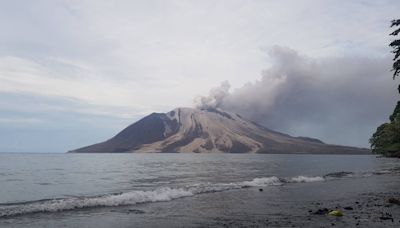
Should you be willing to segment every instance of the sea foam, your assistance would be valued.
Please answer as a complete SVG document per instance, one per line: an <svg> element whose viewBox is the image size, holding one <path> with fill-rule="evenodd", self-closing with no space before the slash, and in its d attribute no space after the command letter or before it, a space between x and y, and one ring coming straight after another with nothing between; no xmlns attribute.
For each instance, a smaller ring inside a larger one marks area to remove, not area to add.
<svg viewBox="0 0 400 228"><path fill-rule="evenodd" d="M239 183L240 186L247 187L258 187L274 185L281 185L283 184L282 180L277 177L273 176L271 177L255 178L251 181L246 181Z"/></svg>
<svg viewBox="0 0 400 228"><path fill-rule="evenodd" d="M289 182L299 183L308 182L313 182L324 181L324 178L319 176L310 177L306 176L296 176L298 177L293 177L289 179Z"/></svg>
<svg viewBox="0 0 400 228"><path fill-rule="evenodd" d="M225 191L250 187L261 187L281 185L288 183L322 181L325 179L321 177L315 177L299 176L286 179L273 176L271 177L267 177L255 178L251 181L247 181L231 183L201 183L194 185L183 187L174 188L168 187L162 187L154 190L142 191L138 190L115 194L110 194L88 197L74 197L54 199L49 199L11 204L0 204L0 218L3 217L15 216L34 213L49 212L55 212L78 209L101 207L126 206L144 203L168 201L180 198L193 196L199 194Z"/></svg>

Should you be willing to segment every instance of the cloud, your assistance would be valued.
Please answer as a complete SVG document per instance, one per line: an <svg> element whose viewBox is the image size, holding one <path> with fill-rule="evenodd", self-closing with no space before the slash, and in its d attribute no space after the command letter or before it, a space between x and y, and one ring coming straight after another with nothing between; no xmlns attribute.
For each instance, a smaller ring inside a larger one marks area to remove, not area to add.
<svg viewBox="0 0 400 228"><path fill-rule="evenodd" d="M320 138L330 143L363 146L367 146L368 139L377 126L385 120L399 98L396 94L396 84L392 81L389 69L391 60L389 57L385 58L340 57L334 58L324 58L316 59L301 55L294 50L285 47L275 46L268 51L273 66L261 72L262 76L260 80L248 83L230 93L227 92L227 81L219 88L213 88L208 96L200 99L223 109L238 113L254 121L261 123L270 128L296 135L310 136Z"/></svg>
<svg viewBox="0 0 400 228"><path fill-rule="evenodd" d="M4 94L14 94L29 95L33 97L41 97L54 100L57 99L62 103L69 101L80 105L79 109L72 110L79 112L91 112L95 114L100 113L117 116L134 116L151 112L160 107L160 103L149 106L144 102L155 98L147 95L156 88L146 88L134 81L110 77L106 77L100 72L96 71L95 67L82 63L69 61L61 59L49 59L44 63L14 56L0 56L0 92ZM13 100L0 99L0 103L4 103L4 105L13 105ZM57 102L53 102L53 105L60 107ZM65 106L65 110L72 106ZM141 94L144 96L137 96Z"/></svg>
<svg viewBox="0 0 400 228"><path fill-rule="evenodd" d="M0 126L3 125L11 125L15 126L24 125L22 126L31 125L36 125L43 124L44 121L42 119L32 118L26 118L12 117L8 118L0 117Z"/></svg>

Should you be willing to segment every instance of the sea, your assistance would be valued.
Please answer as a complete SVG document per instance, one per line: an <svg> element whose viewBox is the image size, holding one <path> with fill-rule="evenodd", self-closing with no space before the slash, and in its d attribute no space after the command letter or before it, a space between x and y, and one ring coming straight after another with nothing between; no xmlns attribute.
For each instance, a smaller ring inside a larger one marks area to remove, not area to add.
<svg viewBox="0 0 400 228"><path fill-rule="evenodd" d="M0 153L0 227L167 227L215 227L228 225L233 221L246 227L251 225L253 221L291 214L291 209L301 213L302 204L317 200L331 200L345 198L357 194L395 190L400 189L399 176L399 159L381 158L374 155L301 155L279 154L205 154L187 153L183 154L171 153L89 154L57 153Z"/></svg>

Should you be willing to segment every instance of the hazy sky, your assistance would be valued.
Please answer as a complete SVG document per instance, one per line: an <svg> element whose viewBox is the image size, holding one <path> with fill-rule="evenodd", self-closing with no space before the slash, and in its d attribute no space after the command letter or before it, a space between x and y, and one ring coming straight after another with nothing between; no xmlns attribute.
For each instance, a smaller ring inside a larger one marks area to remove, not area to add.
<svg viewBox="0 0 400 228"><path fill-rule="evenodd" d="M193 106L193 100L225 81L230 85L224 108L239 112L274 129L297 135L318 137L327 142L368 147L368 137L378 123L385 122L397 99L395 87L390 75L391 55L389 46L390 20L399 17L400 0L362 1L329 0L311 1L296 0L288 1L217 1L167 1L118 1L80 0L74 1L50 0L46 1L0 0L0 152L62 152L109 138L127 125L152 112L165 112L179 106ZM245 105L250 109L239 109Z"/></svg>

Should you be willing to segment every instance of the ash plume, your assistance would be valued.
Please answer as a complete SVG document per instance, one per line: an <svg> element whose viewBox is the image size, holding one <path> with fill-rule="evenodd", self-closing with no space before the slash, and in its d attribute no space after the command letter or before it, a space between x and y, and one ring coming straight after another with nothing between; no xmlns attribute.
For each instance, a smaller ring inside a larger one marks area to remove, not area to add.
<svg viewBox="0 0 400 228"><path fill-rule="evenodd" d="M302 56L296 51L286 47L275 46L268 51L272 64L270 68L262 71L260 80L247 83L241 87L229 92L229 82L223 82L220 87L213 88L208 96L197 98L197 108L219 108L236 113L273 129L298 136L307 136L316 137L330 143L368 147L368 140L372 133L380 123L385 121L394 104L399 98L396 94L396 89L390 75L390 56L381 58L349 57L324 58L318 59Z"/></svg>
<svg viewBox="0 0 400 228"><path fill-rule="evenodd" d="M225 97L230 94L229 93L230 85L228 81L223 81L219 87L212 88L209 92L208 96L201 96L196 98L195 101L195 107L199 109L220 108L223 102Z"/></svg>

